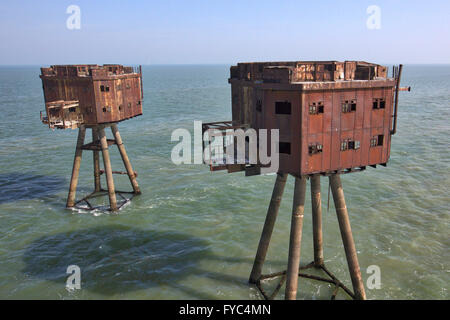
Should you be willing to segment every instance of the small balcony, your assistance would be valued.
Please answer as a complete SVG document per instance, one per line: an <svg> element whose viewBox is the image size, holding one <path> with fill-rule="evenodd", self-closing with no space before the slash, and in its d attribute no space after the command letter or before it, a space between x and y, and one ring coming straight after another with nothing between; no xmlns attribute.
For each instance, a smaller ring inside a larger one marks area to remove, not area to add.
<svg viewBox="0 0 450 320"><path fill-rule="evenodd" d="M40 117L42 122L47 125L52 129L77 129L84 122L83 117L79 105L79 101L69 101L59 100L46 103L46 117L41 110Z"/></svg>

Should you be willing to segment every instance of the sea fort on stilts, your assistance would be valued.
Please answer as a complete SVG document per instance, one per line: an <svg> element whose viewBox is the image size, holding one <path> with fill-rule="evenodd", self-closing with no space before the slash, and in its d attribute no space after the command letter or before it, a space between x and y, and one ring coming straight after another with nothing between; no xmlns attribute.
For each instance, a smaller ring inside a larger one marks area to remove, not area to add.
<svg viewBox="0 0 450 320"><path fill-rule="evenodd" d="M56 65L46 68L41 68L41 74L45 103L45 116L41 111L41 121L53 129L79 129L68 196L66 206L92 210L100 207L93 206L89 200L107 194L109 198L109 209L114 212L141 192L136 179L137 174L133 169L125 149L118 127L117 123L121 121L142 115L143 90L142 85L142 67L128 67L120 65L107 64L102 66L96 65ZM94 191L87 196L77 201L76 192L83 150L93 151L94 175ZM126 170L126 172L112 170L109 152L110 145L117 145ZM133 191L119 191L115 189L113 174L127 174L132 186ZM86 129L92 129L92 142L85 144ZM107 190L101 187L101 174L106 174ZM104 130L109 127L112 131L113 139L108 139ZM102 153L104 169L100 169L100 152ZM121 198L118 202L116 195Z"/></svg>
<svg viewBox="0 0 450 320"><path fill-rule="evenodd" d="M392 67L392 76L388 77L388 67L361 61L295 61L291 62L269 62L241 63L230 68L230 78L232 102L232 121L203 123L203 132L225 137L220 153L204 143L204 153L210 152L209 162L210 170L226 170L230 173L244 171L246 176L258 175L268 172L267 164L259 162L249 162L247 153L243 162L226 155L236 154L237 138L232 134L236 128L260 130L279 130L278 140L274 150L270 150L273 144L268 142L265 148L279 154L279 165L275 172L277 176L249 281L256 285L264 298L273 299L285 283L285 299L296 299L298 288L298 277L327 282L334 286L331 299L335 299L339 289L344 290L352 299L366 299L365 292L352 233L340 175L362 171L369 167L386 166L390 156L391 138L397 130L398 91L410 91L409 87L400 88L402 65ZM320 181L321 177L328 177L352 283L353 291L347 288L324 264ZM288 175L294 176L295 183L287 270L265 275L262 271ZM308 178L311 184L311 192L314 260L300 268L300 254L306 187ZM275 290L270 294L263 289L262 281L277 277L281 278ZM324 276L317 276L303 272L310 268L316 268L323 271ZM251 150L249 138L246 142L245 150ZM258 149L263 142L258 141ZM234 149L230 154L226 149Z"/></svg>

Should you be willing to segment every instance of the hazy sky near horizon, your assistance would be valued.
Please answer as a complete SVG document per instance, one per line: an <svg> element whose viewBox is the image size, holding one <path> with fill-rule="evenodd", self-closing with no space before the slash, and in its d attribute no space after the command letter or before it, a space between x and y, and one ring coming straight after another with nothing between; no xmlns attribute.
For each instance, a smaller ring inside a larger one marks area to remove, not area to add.
<svg viewBox="0 0 450 320"><path fill-rule="evenodd" d="M247 61L306 60L362 60L380 63L450 63L450 1L404 1L400 0L382 1L349 1L302 1L298 0L258 1L211 0L121 1L116 0L98 1L55 0L51 1L0 0L0 65L34 64L38 65L88 63L155 64L172 64L233 63ZM65 12L69 5L79 5L81 12L80 30L69 30L66 26L66 21L70 15ZM378 5L381 11L381 28L370 30L365 24L370 15L366 11L369 5Z"/></svg>

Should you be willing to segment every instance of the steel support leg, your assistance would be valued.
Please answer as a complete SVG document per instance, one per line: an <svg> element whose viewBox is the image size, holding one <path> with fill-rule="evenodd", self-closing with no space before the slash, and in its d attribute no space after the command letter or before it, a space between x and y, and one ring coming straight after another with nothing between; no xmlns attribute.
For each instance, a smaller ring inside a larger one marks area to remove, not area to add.
<svg viewBox="0 0 450 320"><path fill-rule="evenodd" d="M101 144L103 160L106 176L110 205L110 209L113 211L117 211L117 204L115 190L113 177L108 147L107 139L105 133L104 127L99 127L98 132Z"/></svg>
<svg viewBox="0 0 450 320"><path fill-rule="evenodd" d="M333 197L342 238L349 270L352 282L355 298L361 300L365 300L366 298L365 292L360 269L357 257L357 254L353 238L347 209L344 196L342 185L339 174L334 174L329 177Z"/></svg>
<svg viewBox="0 0 450 320"><path fill-rule="evenodd" d="M294 197L292 215L291 228L287 274L285 297L286 300L295 300L297 295L298 281L300 259L301 243L304 209L306 185L306 177L297 178L296 176L295 181Z"/></svg>
<svg viewBox="0 0 450 320"><path fill-rule="evenodd" d="M85 139L86 127L82 124L79 129L78 137L77 142L74 159L73 166L72 174L70 184L68 197L66 205L69 208L75 206L76 191L81 162L82 156L82 147Z"/></svg>
<svg viewBox="0 0 450 320"><path fill-rule="evenodd" d="M100 159L99 155L99 151L95 150L93 152L94 173L94 178L95 192L100 192L101 190L100 167L100 163L99 159ZM92 127L92 138L93 142L97 142L99 139L98 133L97 131L97 127Z"/></svg>
<svg viewBox="0 0 450 320"><path fill-rule="evenodd" d="M119 132L118 129L117 124L113 124L112 123L111 128L113 134L120 153L122 159L126 169L128 175L135 194L140 194L141 192L137 182L135 174L132 168L131 162L130 161L128 157L124 146Z"/></svg>
<svg viewBox="0 0 450 320"><path fill-rule="evenodd" d="M314 264L317 268L324 264L323 249L322 220L321 196L320 179L320 175L316 174L311 177L311 194L312 212L313 234L314 256Z"/></svg>
<svg viewBox="0 0 450 320"><path fill-rule="evenodd" d="M270 241L274 226L278 213L287 178L288 174L282 174L278 173L276 179L270 203L261 236L259 243L258 248L254 262L249 281L251 283L257 283L257 282L261 276L263 266L268 249Z"/></svg>

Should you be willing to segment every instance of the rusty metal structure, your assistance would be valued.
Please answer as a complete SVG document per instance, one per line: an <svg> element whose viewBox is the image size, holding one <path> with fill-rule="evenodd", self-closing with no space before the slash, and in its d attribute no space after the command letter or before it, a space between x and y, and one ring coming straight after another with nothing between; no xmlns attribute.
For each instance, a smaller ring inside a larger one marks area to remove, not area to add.
<svg viewBox="0 0 450 320"><path fill-rule="evenodd" d="M368 166L386 165L390 157L391 137L396 132L397 122L398 92L411 89L400 87L402 65L393 68L392 77L388 77L388 70L385 66L361 61L294 61L284 62L241 63L230 68L230 78L232 102L232 121L203 123L203 131L216 136L231 136L231 140L223 139L223 150L234 147L233 130L251 128L257 131L263 129L279 129L279 143L274 150L270 150L271 143L269 134L267 145L269 152L279 152L279 165L275 184L249 282L256 285L266 299L273 299L286 281L285 299L296 299L299 276L330 283L336 286L331 299L336 297L339 288L343 289L351 298L366 299L340 177L340 174L363 171ZM323 255L322 218L320 183L320 176L328 176L333 197L353 288L353 293L325 267ZM288 263L287 271L262 276L262 270L287 178L290 173L295 179L295 184ZM300 252L307 178L311 180L311 193L314 247L314 262L300 268ZM211 155L209 162L210 170L226 170L230 173L244 171L246 176L259 175L264 166L257 158L257 163L227 161L227 156L220 156L220 161L215 161ZM261 281L280 276L281 281L272 294L265 293ZM321 269L327 277L321 277L300 272L311 267Z"/></svg>
<svg viewBox="0 0 450 320"><path fill-rule="evenodd" d="M90 203L89 199L105 194L109 195L110 210L115 211L129 201L133 195L140 194L140 190L136 179L137 175L133 170L118 130L118 122L142 115L143 90L142 85L142 70L140 66L136 68L119 65L108 64L103 66L95 65L54 65L48 68L42 68L40 77L42 80L45 104L45 115L41 111L41 121L52 129L79 129L68 198L67 207L78 207L82 203L86 203L88 209L98 209ZM93 151L95 192L76 202L76 191L83 149ZM116 144L127 172L112 171L109 153L109 146ZM132 192L120 191L115 190L112 173L128 174L133 190ZM85 136L87 128L92 129L92 142L84 144ZM100 176L104 173L106 174L107 189L102 189ZM111 127L113 139L107 139L105 132L106 127ZM104 170L100 169L100 150L103 156ZM118 204L116 194L123 200ZM131 194L130 198L123 197L126 193Z"/></svg>

